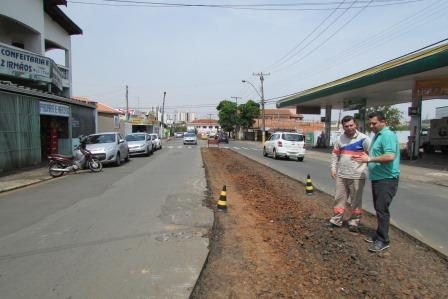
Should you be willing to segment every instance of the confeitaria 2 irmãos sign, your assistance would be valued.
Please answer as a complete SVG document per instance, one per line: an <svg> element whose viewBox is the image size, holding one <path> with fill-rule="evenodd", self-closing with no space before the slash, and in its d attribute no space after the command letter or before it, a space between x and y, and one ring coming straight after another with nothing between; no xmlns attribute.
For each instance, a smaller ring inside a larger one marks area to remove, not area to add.
<svg viewBox="0 0 448 299"><path fill-rule="evenodd" d="M52 60L49 58L31 53L26 51L22 51L2 44L0 44L0 74L21 78L52 83L51 72Z"/></svg>

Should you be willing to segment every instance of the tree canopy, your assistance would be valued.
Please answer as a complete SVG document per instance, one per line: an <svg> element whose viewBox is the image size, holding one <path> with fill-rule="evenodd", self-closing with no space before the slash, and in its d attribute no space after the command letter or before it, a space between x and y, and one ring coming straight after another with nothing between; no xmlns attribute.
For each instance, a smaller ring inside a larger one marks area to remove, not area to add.
<svg viewBox="0 0 448 299"><path fill-rule="evenodd" d="M369 108L368 108L366 112L366 114L367 118L369 114L375 111L380 111L385 115L387 127L388 125L391 130L395 131L401 127L402 114L403 114L399 109L391 106L377 106ZM367 126L367 129L370 133L370 128L371 127Z"/></svg>
<svg viewBox="0 0 448 299"><path fill-rule="evenodd" d="M248 129L246 128L251 128L255 122L254 118L255 119L260 116L260 104L255 102L251 100L249 100L244 104L242 104L238 106L238 124L242 127Z"/></svg>
<svg viewBox="0 0 448 299"><path fill-rule="evenodd" d="M257 103L249 99L246 103L237 106L235 102L227 100L222 100L216 108L218 111L219 121L218 121L223 130L227 132L234 131L235 127L240 126L244 128L251 128L255 121L254 119L259 117L260 113L260 104Z"/></svg>
<svg viewBox="0 0 448 299"><path fill-rule="evenodd" d="M218 114L219 118L219 123L221 127L224 131L229 132L233 131L235 124L236 126L237 120L237 108L236 103L228 100L224 100L220 102L216 108L219 112Z"/></svg>

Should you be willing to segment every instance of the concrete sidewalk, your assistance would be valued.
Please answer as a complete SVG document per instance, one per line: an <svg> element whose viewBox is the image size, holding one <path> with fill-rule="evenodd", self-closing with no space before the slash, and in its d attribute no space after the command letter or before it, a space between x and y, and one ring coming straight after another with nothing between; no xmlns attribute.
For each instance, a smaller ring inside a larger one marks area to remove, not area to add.
<svg viewBox="0 0 448 299"><path fill-rule="evenodd" d="M49 174L48 169L46 165L43 164L36 167L19 170L13 171L0 176L0 193L5 192L24 187L52 179L52 178Z"/></svg>

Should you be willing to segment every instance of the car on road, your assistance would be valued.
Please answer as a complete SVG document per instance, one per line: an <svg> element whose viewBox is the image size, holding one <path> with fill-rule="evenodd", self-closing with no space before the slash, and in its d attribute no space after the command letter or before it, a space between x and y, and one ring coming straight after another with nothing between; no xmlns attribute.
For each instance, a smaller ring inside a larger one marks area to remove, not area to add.
<svg viewBox="0 0 448 299"><path fill-rule="evenodd" d="M188 144L192 144L197 145L197 137L195 133L185 133L183 139L183 143L184 145Z"/></svg>
<svg viewBox="0 0 448 299"><path fill-rule="evenodd" d="M217 134L219 142L222 143L227 143L228 145L229 141L228 137L226 133L220 133L218 136Z"/></svg>
<svg viewBox="0 0 448 299"><path fill-rule="evenodd" d="M270 137L264 144L263 149L263 154L266 158L266 156L271 155L274 159L278 159L280 157L295 159L298 161L303 161L305 156L305 137L303 134L291 132L274 132Z"/></svg>
<svg viewBox="0 0 448 299"><path fill-rule="evenodd" d="M174 136L176 137L174 138L182 138L184 134L183 132L175 132Z"/></svg>
<svg viewBox="0 0 448 299"><path fill-rule="evenodd" d="M130 133L132 134L128 134L125 138L128 144L129 152L130 155L143 155L147 156L151 155L154 151L155 146L150 135L146 133Z"/></svg>
<svg viewBox="0 0 448 299"><path fill-rule="evenodd" d="M162 145L160 137L155 133L150 133L152 134L148 134L150 135L153 142L155 146L155 150L157 150L162 149Z"/></svg>
<svg viewBox="0 0 448 299"><path fill-rule="evenodd" d="M129 162L129 153L128 144L126 140L122 138L121 134L116 132L103 132L105 133L92 134L87 137L87 143L86 148L97 158L104 164L114 163L117 166L121 165L122 159Z"/></svg>

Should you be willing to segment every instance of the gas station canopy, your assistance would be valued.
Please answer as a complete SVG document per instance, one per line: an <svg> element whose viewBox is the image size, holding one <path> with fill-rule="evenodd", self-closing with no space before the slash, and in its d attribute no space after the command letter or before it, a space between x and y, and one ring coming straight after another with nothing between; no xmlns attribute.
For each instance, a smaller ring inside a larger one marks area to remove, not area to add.
<svg viewBox="0 0 448 299"><path fill-rule="evenodd" d="M390 105L411 102L413 97L413 90L417 93L414 95L420 97L424 100L435 98L448 98L448 42L441 45L427 47L422 50L416 51L376 66L337 80L303 91L277 101L277 108L296 106L299 113L301 108L323 107L329 105L334 109L356 110L360 105L368 107L382 105Z"/></svg>

